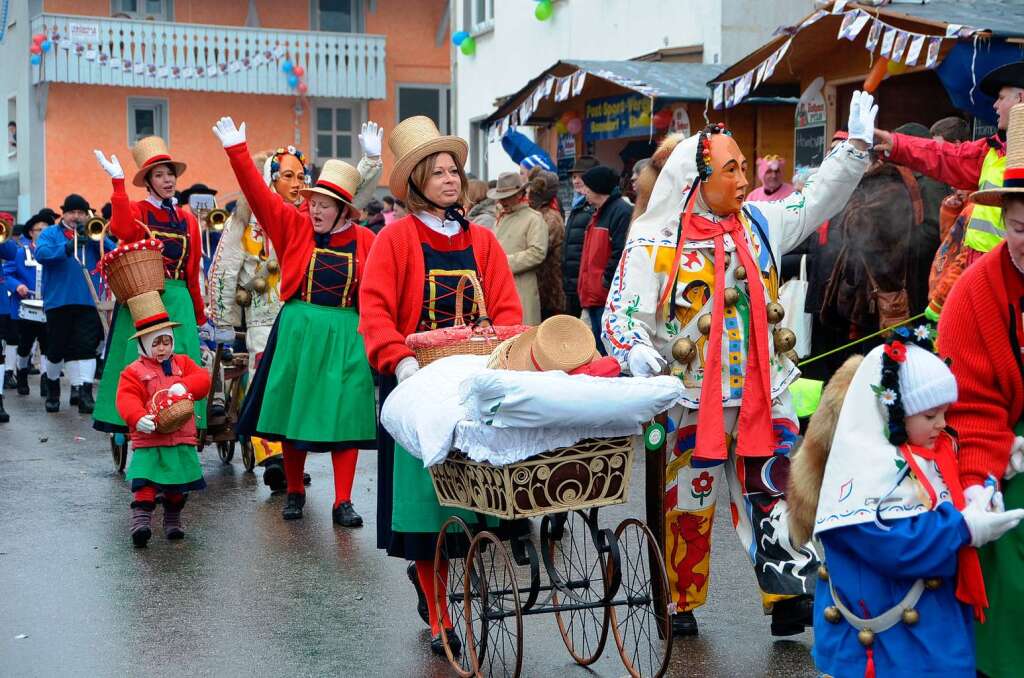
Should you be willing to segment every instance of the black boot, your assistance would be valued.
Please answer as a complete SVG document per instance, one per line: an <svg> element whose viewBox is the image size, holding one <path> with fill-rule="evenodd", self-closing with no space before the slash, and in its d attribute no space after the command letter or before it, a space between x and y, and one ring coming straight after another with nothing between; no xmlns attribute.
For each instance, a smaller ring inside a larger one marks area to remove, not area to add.
<svg viewBox="0 0 1024 678"><path fill-rule="evenodd" d="M61 392L60 380L51 380L43 376L44 379L47 383L47 389L45 405L46 412L53 413L58 412L60 408Z"/></svg>
<svg viewBox="0 0 1024 678"><path fill-rule="evenodd" d="M164 514L163 521L164 533L167 540L179 540L184 538L185 534L184 528L181 518L181 513L187 499L187 495L183 495L179 498L176 497L174 501L170 501L165 498L163 505Z"/></svg>
<svg viewBox="0 0 1024 678"><path fill-rule="evenodd" d="M0 423L9 423L10 418L9 414L5 410L3 404L3 398L0 394Z"/></svg>
<svg viewBox="0 0 1024 678"><path fill-rule="evenodd" d="M80 388L79 394L78 411L81 414L92 414L95 407L95 403L92 392L92 383L85 383Z"/></svg>
<svg viewBox="0 0 1024 678"><path fill-rule="evenodd" d="M283 520L293 520L302 519L303 515L303 509L305 502L305 495L297 493L287 493L286 504L282 511Z"/></svg>
<svg viewBox="0 0 1024 678"><path fill-rule="evenodd" d="M672 628L673 636L680 637L698 636L698 626L694 615L692 611L687 611L678 613L672 615Z"/></svg>
<svg viewBox="0 0 1024 678"><path fill-rule="evenodd" d="M264 468L263 477L263 483L271 489L272 494L277 494L286 490L287 486L284 470L283 463L280 457L276 457L267 461Z"/></svg>
<svg viewBox="0 0 1024 678"><path fill-rule="evenodd" d="M40 378L40 386L39 390L40 394L40 397L45 399L47 397L48 387L48 378L44 373Z"/></svg>
<svg viewBox="0 0 1024 678"><path fill-rule="evenodd" d="M775 602L772 609L771 635L776 636L787 636L794 635L804 632L805 628L813 626L813 615L814 603L813 596L807 595L801 595Z"/></svg>
<svg viewBox="0 0 1024 678"><path fill-rule="evenodd" d="M69 406L75 407L79 405L80 399L81 386L70 385Z"/></svg>
<svg viewBox="0 0 1024 678"><path fill-rule="evenodd" d="M103 372L105 364L105 359L102 357L97 357L96 368L94 376L94 380L98 381L102 379Z"/></svg>
<svg viewBox="0 0 1024 678"><path fill-rule="evenodd" d="M6 369L4 376L4 389L15 389L17 384L16 380L14 370Z"/></svg>
<svg viewBox="0 0 1024 678"><path fill-rule="evenodd" d="M355 510L351 501L343 501L332 512L333 522L344 527L363 527L363 519Z"/></svg>
<svg viewBox="0 0 1024 678"><path fill-rule="evenodd" d="M430 625L428 605L425 594L420 584L415 562L410 562L407 568L407 575L414 587L417 595L417 612L425 624Z"/></svg>
<svg viewBox="0 0 1024 678"><path fill-rule="evenodd" d="M30 391L28 381L29 372L28 368L22 368L17 370L16 377L16 387L18 395L29 395Z"/></svg>

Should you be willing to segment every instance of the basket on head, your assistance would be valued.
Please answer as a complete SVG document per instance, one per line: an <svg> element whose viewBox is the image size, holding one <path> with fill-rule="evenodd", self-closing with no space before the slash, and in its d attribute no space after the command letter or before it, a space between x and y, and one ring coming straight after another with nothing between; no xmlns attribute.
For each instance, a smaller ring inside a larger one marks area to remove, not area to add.
<svg viewBox="0 0 1024 678"><path fill-rule="evenodd" d="M130 243L126 243L107 253L102 253L103 245L101 240L101 260L99 268L108 285L118 301L124 304L133 297L152 291L163 292L165 277L161 241L151 238Z"/></svg>
<svg viewBox="0 0 1024 678"><path fill-rule="evenodd" d="M153 413L156 426L156 433L167 434L175 432L182 428L194 415L194 403L191 397L183 397L179 399L170 399L167 395L167 389L155 392L151 401L150 409Z"/></svg>
<svg viewBox="0 0 1024 678"><path fill-rule="evenodd" d="M977 204L989 206L1002 207L1003 201L1007 196L1014 195L1019 196L1024 195L1024 103L1018 103L1012 107L1009 113L1009 121L1006 136L1007 140L1003 183L1002 187L994 187L978 191L971 195L971 200Z"/></svg>

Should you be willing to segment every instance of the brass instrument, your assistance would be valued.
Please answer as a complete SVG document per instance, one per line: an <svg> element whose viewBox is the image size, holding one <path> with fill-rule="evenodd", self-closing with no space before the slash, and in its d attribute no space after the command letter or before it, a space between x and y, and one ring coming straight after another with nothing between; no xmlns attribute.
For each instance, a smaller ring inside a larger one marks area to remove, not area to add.
<svg viewBox="0 0 1024 678"><path fill-rule="evenodd" d="M87 221L84 227L85 232L89 239L93 241L98 241L102 240L106 237L108 226L108 222L102 218L94 216Z"/></svg>
<svg viewBox="0 0 1024 678"><path fill-rule="evenodd" d="M205 213L205 218L208 229L209 229L215 232L220 232L224 230L227 221L230 215L229 215L228 211L222 208L215 208Z"/></svg>
<svg viewBox="0 0 1024 678"><path fill-rule="evenodd" d="M13 224L5 220L0 220L0 243L3 243L11 237L13 233Z"/></svg>

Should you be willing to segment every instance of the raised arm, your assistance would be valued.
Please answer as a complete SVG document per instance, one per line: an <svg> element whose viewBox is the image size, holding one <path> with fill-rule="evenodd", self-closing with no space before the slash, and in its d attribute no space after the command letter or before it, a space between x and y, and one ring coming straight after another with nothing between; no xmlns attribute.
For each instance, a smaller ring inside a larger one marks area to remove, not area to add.
<svg viewBox="0 0 1024 678"><path fill-rule="evenodd" d="M984 159L990 148L988 139L982 139L970 142L953 143L943 140L925 139L897 133L878 132L875 137L881 142L891 146L888 159L893 163L905 166L957 189L972 190L977 188Z"/></svg>
<svg viewBox="0 0 1024 678"><path fill-rule="evenodd" d="M364 153L357 166L361 179L360 184L353 198L353 205L359 209L363 209L373 198L382 169L381 153L383 133L383 128L371 121L362 124L358 139Z"/></svg>

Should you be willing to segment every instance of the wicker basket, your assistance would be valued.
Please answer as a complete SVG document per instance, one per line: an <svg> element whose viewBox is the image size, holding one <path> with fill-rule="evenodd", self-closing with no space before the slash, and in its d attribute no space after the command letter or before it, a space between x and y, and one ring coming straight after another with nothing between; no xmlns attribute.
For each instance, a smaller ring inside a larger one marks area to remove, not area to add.
<svg viewBox="0 0 1024 678"><path fill-rule="evenodd" d="M457 355L489 355L502 341L520 334L529 327L523 326L493 326L489 322L481 285L474 272L460 277L455 293L455 303L456 313L453 327L412 334L406 338L406 344L414 351L417 362L422 367L442 358ZM473 284L474 296L481 320L480 325L468 326L462 312L465 296L465 288L467 284Z"/></svg>
<svg viewBox="0 0 1024 678"><path fill-rule="evenodd" d="M163 292L165 274L160 241L153 239L151 232L143 223L137 222L147 230L148 239L122 245L109 253L103 254L103 239L100 243L101 269L109 287L119 302L124 304L129 299L140 294L151 291Z"/></svg>
<svg viewBox="0 0 1024 678"><path fill-rule="evenodd" d="M160 407L157 403L158 396L166 394L168 390L162 390L155 393L151 401L150 410L155 413L156 432L162 434L172 433L180 429L190 419L194 416L194 401L190 398L183 398L172 402L166 406Z"/></svg>
<svg viewBox="0 0 1024 678"><path fill-rule="evenodd" d="M441 506L460 508L491 516L512 519L623 503L627 501L633 456L633 439L629 437L583 440L575 446L554 450L514 464L499 466L473 461L457 451L451 453L445 462L428 468Z"/></svg>

